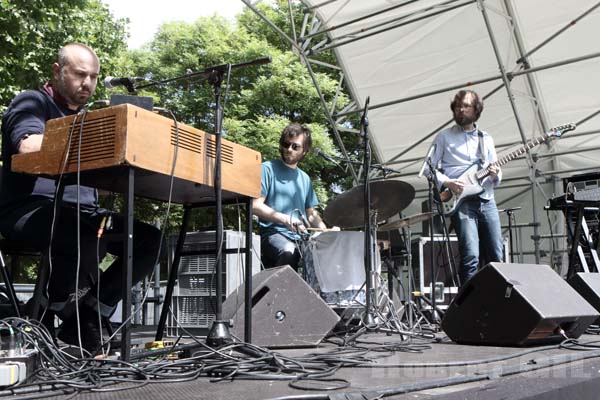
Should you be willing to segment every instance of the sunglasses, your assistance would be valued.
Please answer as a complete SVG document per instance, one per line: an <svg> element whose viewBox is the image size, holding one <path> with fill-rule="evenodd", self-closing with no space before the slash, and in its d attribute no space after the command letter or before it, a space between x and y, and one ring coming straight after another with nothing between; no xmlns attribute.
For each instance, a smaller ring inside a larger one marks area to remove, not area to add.
<svg viewBox="0 0 600 400"><path fill-rule="evenodd" d="M280 145L280 146L285 149L288 149L291 145L292 150L296 151L302 148L302 145L295 143L291 143L285 142Z"/></svg>

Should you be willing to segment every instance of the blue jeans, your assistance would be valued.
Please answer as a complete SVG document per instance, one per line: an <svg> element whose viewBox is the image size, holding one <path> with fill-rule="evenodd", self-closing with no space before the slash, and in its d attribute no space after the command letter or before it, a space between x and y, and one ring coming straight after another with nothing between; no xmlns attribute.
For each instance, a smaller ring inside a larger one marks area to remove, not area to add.
<svg viewBox="0 0 600 400"><path fill-rule="evenodd" d="M300 253L295 242L280 233L275 233L261 238L261 257L265 268L270 268L279 266L290 265L293 269L297 271L300 260Z"/></svg>
<svg viewBox="0 0 600 400"><path fill-rule="evenodd" d="M461 205L457 213L452 216L452 221L455 227L458 238L461 263L459 270L460 284L464 285L477 271L481 259L481 265L485 265L490 262L501 262L503 258L503 246L500 221L496 204L494 200L483 200L479 198L467 200Z"/></svg>

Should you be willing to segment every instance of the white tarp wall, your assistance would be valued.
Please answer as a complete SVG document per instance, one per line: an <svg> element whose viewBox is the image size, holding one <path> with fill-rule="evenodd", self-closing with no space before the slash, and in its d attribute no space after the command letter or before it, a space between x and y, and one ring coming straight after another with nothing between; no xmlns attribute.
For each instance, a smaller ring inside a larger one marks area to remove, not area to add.
<svg viewBox="0 0 600 400"><path fill-rule="evenodd" d="M426 198L427 181L416 177L429 146L436 132L451 122L450 100L458 89L469 87L485 98L485 109L478 124L494 137L499 156L518 147L526 140L536 137L554 126L569 122L580 122L577 130L550 144L537 147L532 151L540 157L533 164L525 158L518 159L503 167L505 181L497 193L499 208L523 206L516 214L517 225L540 224L537 231L530 227L518 229L526 255L521 261L535 262L536 242L530 239L534 233L544 236L550 234L549 219L554 226L553 233L564 233L564 224L559 212L551 212L548 219L543 208L548 198L562 192L562 177L600 170L600 21L599 0L367 0L301 0L323 25L309 24L309 33L326 30L325 34L298 39L308 55L330 47L335 51L347 84L357 105L355 112L360 110L366 99L370 96L369 129L375 155L379 161L398 171L395 178L411 183L417 190L417 197L403 213L409 215L421 212L421 202ZM548 253L554 248L550 240L542 238L537 244L542 252L541 262L550 263ZM527 66L537 72L524 73ZM565 249L565 243L555 243Z"/></svg>

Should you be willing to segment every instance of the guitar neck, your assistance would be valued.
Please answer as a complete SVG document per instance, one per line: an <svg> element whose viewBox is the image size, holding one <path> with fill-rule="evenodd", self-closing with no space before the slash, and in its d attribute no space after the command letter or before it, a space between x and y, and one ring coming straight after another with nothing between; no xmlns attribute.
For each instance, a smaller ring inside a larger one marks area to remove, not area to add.
<svg viewBox="0 0 600 400"><path fill-rule="evenodd" d="M489 175L491 166L496 166L500 167L509 162L520 156L529 150L547 141L549 137L549 133L545 133L540 136L527 142L526 144L502 157L500 159L486 167L480 170L476 173L477 179L481 180Z"/></svg>

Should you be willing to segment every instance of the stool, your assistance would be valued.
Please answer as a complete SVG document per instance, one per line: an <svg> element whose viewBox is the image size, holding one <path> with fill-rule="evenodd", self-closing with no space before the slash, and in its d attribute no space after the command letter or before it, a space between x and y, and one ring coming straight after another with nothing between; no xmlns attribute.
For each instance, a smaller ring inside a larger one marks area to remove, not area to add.
<svg viewBox="0 0 600 400"><path fill-rule="evenodd" d="M0 265L2 278L5 286L7 296L12 308L12 310L15 316L20 318L21 314L12 279L10 272L5 264L4 257L0 249Z"/></svg>
<svg viewBox="0 0 600 400"><path fill-rule="evenodd" d="M5 239L0 239L0 271L14 315L20 317L24 314L17 299L10 271L4 260L4 255L11 255L11 269L14 274L15 269L18 268L18 258L22 256L36 256L40 258L36 282L34 292L32 299L28 304L28 309L26 313L30 318L39 319L42 305L47 305L47 301L44 297L43 289L47 286L48 280L48 267L47 256L45 253L33 248L22 242Z"/></svg>

